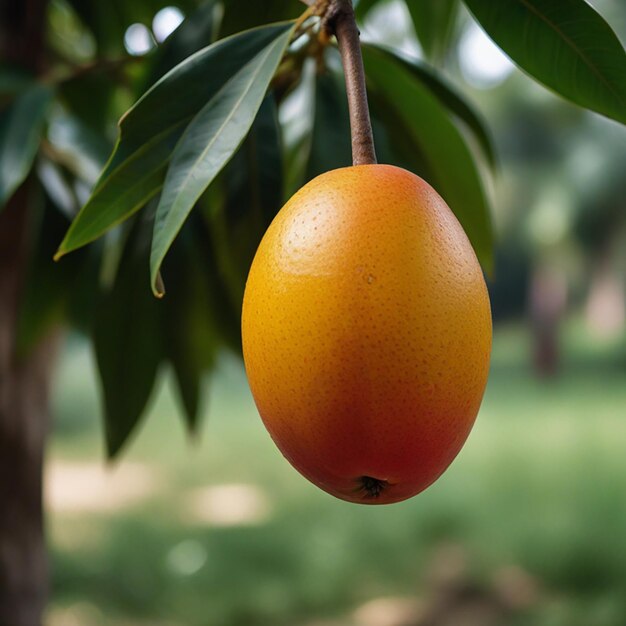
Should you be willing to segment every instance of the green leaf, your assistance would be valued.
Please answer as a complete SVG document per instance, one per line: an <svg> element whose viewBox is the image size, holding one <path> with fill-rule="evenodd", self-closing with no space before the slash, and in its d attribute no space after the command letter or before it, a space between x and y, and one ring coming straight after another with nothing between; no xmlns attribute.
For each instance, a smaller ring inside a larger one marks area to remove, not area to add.
<svg viewBox="0 0 626 626"><path fill-rule="evenodd" d="M375 89L378 97L386 100L387 110L404 123L407 134L413 139L417 151L421 153L430 173L427 180L445 199L465 230L483 267L489 272L493 263L492 236L489 208L479 172L461 134L440 103L401 63L375 48L369 47L363 50L367 75Z"/></svg>
<svg viewBox="0 0 626 626"><path fill-rule="evenodd" d="M67 320L74 330L87 336L91 335L97 315L103 283L101 278L103 257L103 246L99 243L79 252L76 256L77 260L72 259L71 263L75 262L79 265L80 269L71 287L67 309ZM62 264L54 264L58 267Z"/></svg>
<svg viewBox="0 0 626 626"><path fill-rule="evenodd" d="M88 0L67 0L69 4L85 26L90 30L96 42L100 54L115 54L123 49L123 41L125 30L132 22L127 22L119 7L117 0L105 3Z"/></svg>
<svg viewBox="0 0 626 626"><path fill-rule="evenodd" d="M162 324L162 308L159 302L152 297L146 279L148 271L149 225L138 222L127 244L115 282L110 292L104 296L98 307L93 336L96 359L100 376L104 401L106 442L109 456L114 458L137 425L151 395L163 353L161 332Z"/></svg>
<svg viewBox="0 0 626 626"><path fill-rule="evenodd" d="M355 9L355 14L358 20L363 20L376 4L380 3L380 0L358 0Z"/></svg>
<svg viewBox="0 0 626 626"><path fill-rule="evenodd" d="M255 224L260 226L263 234L283 204L283 165L281 139L281 128L279 123L276 99L272 91L263 100L252 127L240 149L231 162L228 175L227 211L231 217L243 213L243 208L247 206ZM254 247L245 263L245 278L261 238L257 237L253 243Z"/></svg>
<svg viewBox="0 0 626 626"><path fill-rule="evenodd" d="M626 52L609 25L585 0L464 0L467 6L494 41L524 70L537 80L564 97L579 105L626 124Z"/></svg>
<svg viewBox="0 0 626 626"><path fill-rule="evenodd" d="M215 0L209 0L184 19L182 23L167 38L158 48L151 61L151 68L149 74L148 85L152 84L162 76L185 59L213 42L216 36L216 29L217 25L216 14L217 6Z"/></svg>
<svg viewBox="0 0 626 626"><path fill-rule="evenodd" d="M245 284L253 258L263 235L283 203L283 168L280 132L274 95L270 93L264 100L252 127L243 144L223 171L216 183L220 188L220 196L208 199L213 208L209 219L217 258L217 267L227 286L234 310L240 313Z"/></svg>
<svg viewBox="0 0 626 626"><path fill-rule="evenodd" d="M349 116L345 86L342 76L327 72L317 75L315 85L315 105L314 120L309 157L307 168L307 179L311 179L324 172L334 169L350 166L352 162L352 154Z"/></svg>
<svg viewBox="0 0 626 626"><path fill-rule="evenodd" d="M127 219L146 204L150 199L158 194L162 186L168 161L182 130L182 125L171 128L156 136L145 144L99 185L71 225L55 256L56 261L65 254L95 240L112 227Z"/></svg>
<svg viewBox="0 0 626 626"><path fill-rule="evenodd" d="M22 93L5 108L0 113L0 210L16 189L25 179L31 168L38 149L48 110L52 100L53 93L50 87L40 84L36 84Z"/></svg>
<svg viewBox="0 0 626 626"><path fill-rule="evenodd" d="M111 104L115 95L115 90L112 85L111 76L104 72L86 72L70 78L60 83L58 88L59 98L70 112L79 119L91 129L103 134L108 134L111 112Z"/></svg>
<svg viewBox="0 0 626 626"><path fill-rule="evenodd" d="M181 401L187 427L192 435L197 433L202 401L202 390L203 374L192 359L193 355L188 353L189 344L187 335L179 337L168 337L168 357L171 363ZM192 315L193 311L180 310L183 322L185 322L184 315Z"/></svg>
<svg viewBox="0 0 626 626"><path fill-rule="evenodd" d="M305 7L299 2L292 0L268 0L245 2L245 10L241 0L223 0L224 16L220 28L220 37L228 36L240 31L258 26L258 25L295 19L302 13Z"/></svg>
<svg viewBox="0 0 626 626"><path fill-rule="evenodd" d="M293 29L293 24L288 24L267 46L237 72L231 78L208 102L188 126L176 147L166 177L156 216L151 257L151 280L155 294L162 295L157 284L158 274L162 261L192 208L205 190L233 155L245 137L252 124L261 104L266 91L287 46Z"/></svg>
<svg viewBox="0 0 626 626"><path fill-rule="evenodd" d="M2 65L0 61L0 98L4 99L7 96L14 96L25 90L28 87L33 84L34 80L31 74L21 69L11 65Z"/></svg>
<svg viewBox="0 0 626 626"><path fill-rule="evenodd" d="M427 180L431 178L431 168L409 132L403 119L396 115L394 110L389 108L387 101L375 89L371 89L369 99L373 130L376 141L376 151L379 162L395 165L408 170Z"/></svg>
<svg viewBox="0 0 626 626"><path fill-rule="evenodd" d="M289 198L304 185L314 127L315 99L315 84L318 71L312 64L305 64L300 75L300 79L295 87L279 104L281 111L289 113L283 121L280 128L281 134L284 169L283 184L283 198Z"/></svg>
<svg viewBox="0 0 626 626"><path fill-rule="evenodd" d="M427 58L435 62L441 61L446 52L453 29L458 7L458 0L405 0L411 16L418 39Z"/></svg>
<svg viewBox="0 0 626 626"><path fill-rule="evenodd" d="M395 59L413 74L456 118L462 122L473 135L492 168L496 168L497 160L491 134L483 118L454 86L449 83L443 76L431 70L428 66L389 48L372 44L365 44L365 46L375 48L390 57Z"/></svg>
<svg viewBox="0 0 626 626"><path fill-rule="evenodd" d="M216 214L221 214L221 207L223 203L223 196L220 179L203 195L198 205L198 210L192 214L183 229L183 234L187 229L193 232L200 267L209 268L204 275L211 301L211 324L215 326L221 344L240 356L242 351L241 338L241 303L233 300L231 287L228 283L229 278L223 270L221 253L226 246L213 229L213 221ZM168 269L170 262L163 269L166 279L174 274Z"/></svg>
<svg viewBox="0 0 626 626"><path fill-rule="evenodd" d="M16 338L17 351L20 356L25 356L55 327L64 322L67 316L68 303L85 259L85 255L78 254L70 263L60 266L52 261L55 239L66 228L67 220L48 200L34 207L31 226L33 235L32 250L28 260L27 278L21 295Z"/></svg>
<svg viewBox="0 0 626 626"><path fill-rule="evenodd" d="M92 128L77 116L56 110L50 117L47 138L53 148L57 159L71 172L77 177L90 186L96 182L99 174L107 160L111 147L106 135Z"/></svg>
<svg viewBox="0 0 626 626"><path fill-rule="evenodd" d="M206 103L212 99L236 73L277 38L292 28L292 24L277 24L245 32L214 44L196 53L175 67L154 85L127 113L120 122L120 135L116 147L95 188L91 198L76 218L57 252L57 258L99 237L110 228L128 218L160 191L172 150L187 125Z"/></svg>
<svg viewBox="0 0 626 626"><path fill-rule="evenodd" d="M206 269L206 264L199 253L196 238L192 229L186 227L174 246L164 276L165 281L170 285L169 297L164 302L165 324L164 328L166 356L172 366L188 428L192 434L197 431L199 415L202 407L203 375L213 368L219 344L219 332L215 320L214 305L207 274L214 271L210 268Z"/></svg>
<svg viewBox="0 0 626 626"><path fill-rule="evenodd" d="M43 157L39 159L36 167L38 178L49 199L56 209L67 219L71 220L78 210L78 201L74 190L71 184L73 177L70 178L65 170L49 159ZM48 260L51 261L53 250L52 250ZM67 226L67 222L64 222L64 231Z"/></svg>
<svg viewBox="0 0 626 626"><path fill-rule="evenodd" d="M197 52L171 70L143 95L133 107L125 114L120 122L120 135L117 147L104 172L101 181L107 177L117 166L139 149L155 135L183 122L189 122L225 85L240 70L279 37L294 28L292 23L280 23L257 28L221 40Z"/></svg>
<svg viewBox="0 0 626 626"><path fill-rule="evenodd" d="M96 41L100 53L110 56L123 50L124 35L127 28L134 23L150 24L154 16L160 9L174 4L185 12L192 11L196 3L194 0L177 0L176 4L169 0L108 0L104 2L89 0L68 0L68 4L72 7L83 23L92 33Z"/></svg>

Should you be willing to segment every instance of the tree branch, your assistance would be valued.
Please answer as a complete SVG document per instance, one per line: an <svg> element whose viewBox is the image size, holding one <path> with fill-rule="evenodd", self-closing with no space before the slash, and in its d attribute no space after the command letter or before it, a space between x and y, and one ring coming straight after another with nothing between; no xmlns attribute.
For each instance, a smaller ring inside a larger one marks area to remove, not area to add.
<svg viewBox="0 0 626 626"><path fill-rule="evenodd" d="M322 28L327 32L336 36L341 54L345 77L350 119L353 161L353 165L373 164L377 162L367 98L365 77L358 30L351 0L318 0L316 6L320 7L319 13L322 17Z"/></svg>

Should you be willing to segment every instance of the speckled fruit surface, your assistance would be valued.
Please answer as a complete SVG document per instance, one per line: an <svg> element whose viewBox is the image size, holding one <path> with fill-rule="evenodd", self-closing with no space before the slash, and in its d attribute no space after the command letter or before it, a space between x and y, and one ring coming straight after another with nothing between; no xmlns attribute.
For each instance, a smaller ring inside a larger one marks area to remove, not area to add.
<svg viewBox="0 0 626 626"><path fill-rule="evenodd" d="M423 180L403 169L385 165L365 165L329 171L307 184L281 209L262 240L250 270L244 298L242 326L245 365L252 393L265 426L286 458L309 480L340 499L369 504L396 502L415 495L427 487L448 467L463 445L476 418L487 380L491 347L491 316L487 290L477 258L460 224L440 196Z"/></svg>

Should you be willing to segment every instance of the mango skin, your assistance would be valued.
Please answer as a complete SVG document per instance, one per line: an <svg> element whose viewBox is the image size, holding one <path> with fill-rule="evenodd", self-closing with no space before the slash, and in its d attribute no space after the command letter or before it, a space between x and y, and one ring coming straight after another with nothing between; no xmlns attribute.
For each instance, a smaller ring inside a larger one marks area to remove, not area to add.
<svg viewBox="0 0 626 626"><path fill-rule="evenodd" d="M274 442L293 466L314 484L340 499L365 504L397 503L422 491L441 475L460 451L475 421L487 381L491 348L492 327L489 298L482 271L466 234L444 200L421 178L403 169L386 165L363 165L334 170L318 176L295 194L276 216L260 244L249 273L243 302L242 333L245 368L257 408Z"/></svg>

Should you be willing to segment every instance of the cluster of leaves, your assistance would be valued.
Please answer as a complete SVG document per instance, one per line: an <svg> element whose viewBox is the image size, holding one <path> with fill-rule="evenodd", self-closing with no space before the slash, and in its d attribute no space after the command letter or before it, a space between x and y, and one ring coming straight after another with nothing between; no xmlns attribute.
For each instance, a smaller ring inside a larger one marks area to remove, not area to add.
<svg viewBox="0 0 626 626"><path fill-rule="evenodd" d="M321 48L313 30L293 21L302 7L294 0L247 3L245 13L235 0L178 3L189 16L155 52L140 59L118 58L125 29L131 22L149 22L163 0L111 1L102 14L98 2L53 0L52 11L66 24L66 39L87 38L94 48L86 65L38 80L6 67L0 75L0 203L4 203L35 167L39 182L33 192L40 209L29 284L21 313L20 344L25 351L53 324L68 320L91 335L102 382L109 454L117 453L143 413L162 363L172 365L189 425L196 426L204 374L209 371L222 344L239 350L239 311L248 267L260 238L287 195L318 173L351 163L347 104L336 50ZM405 0L428 63L410 59L389 48L367 43L363 48L379 160L400 165L423 176L442 194L464 227L486 270L492 265L492 233L484 177L495 158L487 130L480 116L435 67L442 61L460 9L458 0ZM626 53L607 23L583 0L463 0L467 8L502 49L526 72L569 100L626 124ZM298 133L283 133L278 112L289 107L297 93L310 105ZM103 158L110 148L109 124L122 103L145 91L121 119L118 139L106 164ZM68 217L74 218L56 254L57 258L97 240L53 267L50 260L67 226ZM380 0L361 0L355 7L361 20ZM158 295L169 294L161 303L150 292Z"/></svg>

